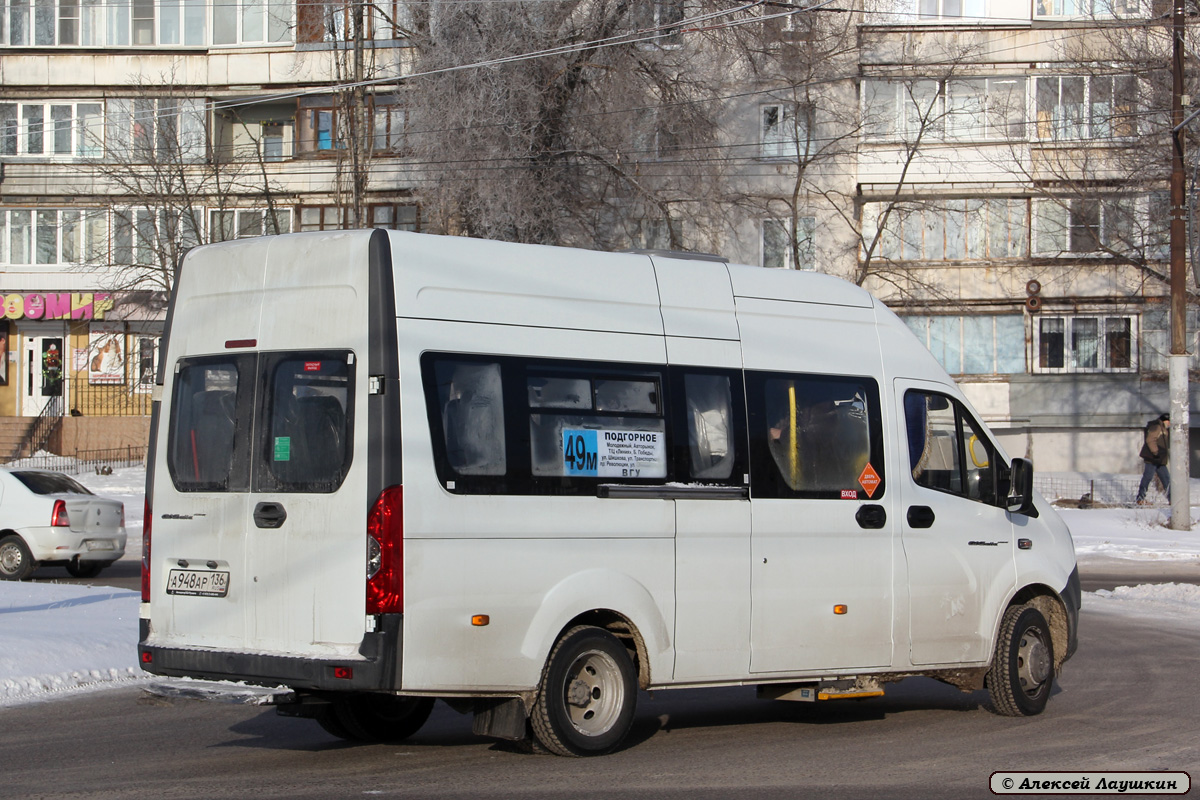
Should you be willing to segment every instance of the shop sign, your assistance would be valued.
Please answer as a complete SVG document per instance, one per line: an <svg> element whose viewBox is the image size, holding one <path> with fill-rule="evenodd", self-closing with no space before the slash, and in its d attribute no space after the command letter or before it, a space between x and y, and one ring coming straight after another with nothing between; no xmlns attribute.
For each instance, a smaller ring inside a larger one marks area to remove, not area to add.
<svg viewBox="0 0 1200 800"><path fill-rule="evenodd" d="M14 293L0 296L3 300L3 317L12 320L103 320L107 312L112 310L114 303L111 293Z"/></svg>

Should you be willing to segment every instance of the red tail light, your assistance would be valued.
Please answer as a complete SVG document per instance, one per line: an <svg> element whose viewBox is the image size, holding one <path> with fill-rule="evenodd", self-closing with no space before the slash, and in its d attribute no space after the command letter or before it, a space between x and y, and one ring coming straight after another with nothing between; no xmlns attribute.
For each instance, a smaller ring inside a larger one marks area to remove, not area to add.
<svg viewBox="0 0 1200 800"><path fill-rule="evenodd" d="M55 501L52 512L51 527L69 527L70 523L65 502L66 501L60 499Z"/></svg>
<svg viewBox="0 0 1200 800"><path fill-rule="evenodd" d="M151 529L152 512L148 497L144 505L141 564L141 602L150 602L150 585Z"/></svg>
<svg viewBox="0 0 1200 800"><path fill-rule="evenodd" d="M403 499L401 486L392 486L383 490L368 513L367 525L368 549L366 614L399 613L403 611Z"/></svg>

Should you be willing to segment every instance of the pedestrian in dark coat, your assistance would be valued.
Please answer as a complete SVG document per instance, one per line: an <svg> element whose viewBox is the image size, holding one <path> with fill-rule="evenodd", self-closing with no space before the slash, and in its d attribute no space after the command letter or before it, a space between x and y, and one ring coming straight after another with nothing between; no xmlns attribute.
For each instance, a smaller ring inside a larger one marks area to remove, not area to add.
<svg viewBox="0 0 1200 800"><path fill-rule="evenodd" d="M1147 424L1144 434L1144 442L1139 455L1144 462L1144 469L1136 499L1139 504L1144 502L1146 493L1152 480L1157 475L1169 500L1170 494L1170 475L1167 467L1168 459L1168 432L1170 425L1169 414L1163 414Z"/></svg>

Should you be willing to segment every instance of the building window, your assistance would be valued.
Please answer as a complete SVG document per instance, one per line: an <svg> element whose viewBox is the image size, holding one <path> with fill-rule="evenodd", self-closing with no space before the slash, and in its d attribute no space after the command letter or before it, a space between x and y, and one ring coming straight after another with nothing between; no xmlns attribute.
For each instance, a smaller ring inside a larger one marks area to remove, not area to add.
<svg viewBox="0 0 1200 800"><path fill-rule="evenodd" d="M1128 196L1097 196L1080 198L1040 199L1034 207L1035 254L1045 256L1095 254L1112 251L1151 258L1164 258L1169 237L1169 203L1164 193L1155 193L1143 198Z"/></svg>
<svg viewBox="0 0 1200 800"><path fill-rule="evenodd" d="M815 250L814 245L815 217L797 217L795 233L793 237L790 219L767 219L762 221L762 266L770 268L797 269L813 269L815 265Z"/></svg>
<svg viewBox="0 0 1200 800"><path fill-rule="evenodd" d="M326 153L337 150L345 149L346 145L342 119L342 110L331 106L302 108L298 114L297 137L297 149L299 153Z"/></svg>
<svg viewBox="0 0 1200 800"><path fill-rule="evenodd" d="M58 159L99 157L103 151L103 106L100 102L74 101L26 103L0 103L0 155L15 156L50 157Z"/></svg>
<svg viewBox="0 0 1200 800"><path fill-rule="evenodd" d="M658 34L657 44L675 44L679 37L678 25L684 18L683 0L646 0L633 5L633 23L642 35Z"/></svg>
<svg viewBox="0 0 1200 800"><path fill-rule="evenodd" d="M1016 140L1025 138L1026 79L1022 77L999 77L948 81L946 91L946 133L949 138L968 141L1001 140L1007 139Z"/></svg>
<svg viewBox="0 0 1200 800"><path fill-rule="evenodd" d="M918 16L923 19L952 18L981 18L986 16L984 0L918 0Z"/></svg>
<svg viewBox="0 0 1200 800"><path fill-rule="evenodd" d="M1021 198L936 199L920 205L898 205L892 206L873 256L893 261L1010 259L1027 257L1029 253L1028 200ZM868 247L874 241L881 217L889 207L883 204L865 204L863 211L863 240Z"/></svg>
<svg viewBox="0 0 1200 800"><path fill-rule="evenodd" d="M1055 76L1036 78L1036 137L1043 141L1060 141L1130 137L1138 135L1136 121L1138 84L1134 76Z"/></svg>
<svg viewBox="0 0 1200 800"><path fill-rule="evenodd" d="M638 160L658 159L678 155L680 148L680 134L671 117L664 109L649 108L637 110L633 133L633 157Z"/></svg>
<svg viewBox="0 0 1200 800"><path fill-rule="evenodd" d="M1126 372L1136 370L1135 329L1133 317L1091 316L1040 316L1036 325L1037 371L1046 373L1105 372Z"/></svg>
<svg viewBox="0 0 1200 800"><path fill-rule="evenodd" d="M291 212L287 209L225 209L223 210L210 210L209 217L210 241L217 242L268 235L291 233Z"/></svg>
<svg viewBox="0 0 1200 800"><path fill-rule="evenodd" d="M328 155L347 148L350 136L348 115L350 111L335 104L331 98L326 97L321 104L302 108L298 114L297 137L297 152L302 153L316 153ZM387 98L367 99L366 116L370 127L366 133L369 145L376 154L391 155L403 153L407 144L407 111L403 106L388 102Z"/></svg>
<svg viewBox="0 0 1200 800"><path fill-rule="evenodd" d="M1010 315L906 316L902 319L917 337L930 351L947 372L956 375L984 375L1017 374L1025 372L1025 327L1023 314Z"/></svg>
<svg viewBox="0 0 1200 800"><path fill-rule="evenodd" d="M415 205L375 204L367 206L366 212L370 223L368 227L410 231L419 231L419 207ZM349 227L351 214L347 208L333 205L326 206L301 206L299 210L299 231L337 230Z"/></svg>
<svg viewBox="0 0 1200 800"><path fill-rule="evenodd" d="M228 2L216 2L213 6L212 44L217 45L261 43L289 43L292 21L291 5L283 0L228 0Z"/></svg>
<svg viewBox="0 0 1200 800"><path fill-rule="evenodd" d="M407 149L407 112L404 107L396 105L383 105L377 100L371 114L372 126L372 150L377 154L401 154Z"/></svg>
<svg viewBox="0 0 1200 800"><path fill-rule="evenodd" d="M0 263L16 266L49 266L105 263L107 254L107 215L100 209L0 209Z"/></svg>
<svg viewBox="0 0 1200 800"><path fill-rule="evenodd" d="M173 268L187 250L199 244L202 238L198 229L204 225L204 211L185 207L168 209L118 208L113 210L112 237L112 261L118 265L144 265Z"/></svg>
<svg viewBox="0 0 1200 800"><path fill-rule="evenodd" d="M361 6L348 0L300 0L297 9L298 18L297 41L304 43L341 42L352 39L354 35L354 12ZM386 40L405 38L413 26L410 5L402 0L382 0L366 5L363 21L363 34L366 39Z"/></svg>
<svg viewBox="0 0 1200 800"><path fill-rule="evenodd" d="M678 249L677 243L682 242L682 221L675 219L651 218L638 221L638 229L634 237L634 246L642 249L659 250Z"/></svg>
<svg viewBox="0 0 1200 800"><path fill-rule="evenodd" d="M1129 17L1144 16L1144 12L1140 9L1138 0L1035 0L1034 7L1035 17Z"/></svg>
<svg viewBox="0 0 1200 800"><path fill-rule="evenodd" d="M206 105L203 100L155 97L114 99L107 102L107 151L111 158L141 162L146 161L169 162L175 161L194 162L204 161L206 154Z"/></svg>
<svg viewBox="0 0 1200 800"><path fill-rule="evenodd" d="M863 125L866 138L877 141L913 140L919 135L924 139L940 140L946 138L971 141L1000 140L1019 140L1025 138L1025 108L1026 78L1018 76L941 81L925 79L907 81L865 80L863 86Z"/></svg>
<svg viewBox="0 0 1200 800"><path fill-rule="evenodd" d="M32 21L30 15L30 0L8 0L7 4L0 4L0 43L12 46L133 46L178 45L201 46L206 44L207 3L203 0L34 0Z"/></svg>
<svg viewBox="0 0 1200 800"><path fill-rule="evenodd" d="M798 159L802 154L808 156L816 149L813 144L813 107L791 104L767 104L760 106L760 124L761 157L765 159Z"/></svg>
<svg viewBox="0 0 1200 800"><path fill-rule="evenodd" d="M940 139L944 134L945 112L943 82L923 79L901 82L882 80L867 80L863 82L863 115L862 120L865 138L878 141L912 140L918 136Z"/></svg>

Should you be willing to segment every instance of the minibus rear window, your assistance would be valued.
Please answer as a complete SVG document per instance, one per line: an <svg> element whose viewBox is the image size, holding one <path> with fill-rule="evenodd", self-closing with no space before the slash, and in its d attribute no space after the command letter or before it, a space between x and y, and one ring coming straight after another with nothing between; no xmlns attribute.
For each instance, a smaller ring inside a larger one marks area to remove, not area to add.
<svg viewBox="0 0 1200 800"><path fill-rule="evenodd" d="M254 363L253 355L231 358L207 358L180 361L174 385L168 444L168 467L176 488L182 491L246 491L249 487L248 453L249 421L248 407L242 408L250 392L247 385Z"/></svg>
<svg viewBox="0 0 1200 800"><path fill-rule="evenodd" d="M335 492L341 485L352 461L353 358L343 351L276 354L263 356L268 392L264 405L262 438L255 482L255 491L307 492L320 493Z"/></svg>

